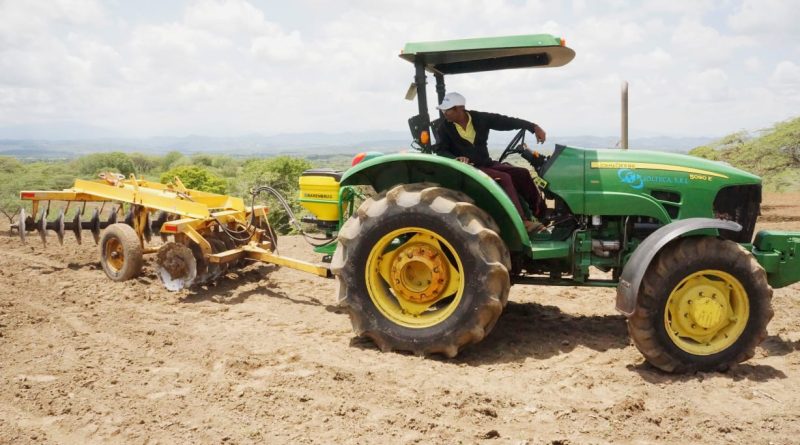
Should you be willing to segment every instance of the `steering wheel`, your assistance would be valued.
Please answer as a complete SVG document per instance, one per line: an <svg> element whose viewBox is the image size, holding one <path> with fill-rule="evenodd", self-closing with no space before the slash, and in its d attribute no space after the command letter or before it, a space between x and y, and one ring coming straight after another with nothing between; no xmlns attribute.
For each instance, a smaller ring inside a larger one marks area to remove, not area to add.
<svg viewBox="0 0 800 445"><path fill-rule="evenodd" d="M515 135L504 150L501 155L498 162L502 163L509 155L517 153L522 154L525 150L525 135L527 131L526 129L520 129Z"/></svg>
<svg viewBox="0 0 800 445"><path fill-rule="evenodd" d="M551 157L549 156L543 155L536 151L530 151L525 143L525 134L527 130L522 129L514 136L501 155L498 162L503 162L510 154L520 154L522 158L528 162L535 170L538 175L542 177L542 167L548 162Z"/></svg>

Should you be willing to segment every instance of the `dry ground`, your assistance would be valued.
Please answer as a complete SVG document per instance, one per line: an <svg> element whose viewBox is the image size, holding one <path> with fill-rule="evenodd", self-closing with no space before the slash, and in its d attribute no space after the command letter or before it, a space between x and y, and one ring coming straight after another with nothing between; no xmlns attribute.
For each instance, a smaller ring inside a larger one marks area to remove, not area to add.
<svg viewBox="0 0 800 445"><path fill-rule="evenodd" d="M251 266L239 275L232 273L216 287L174 294L162 289L149 262L142 277L125 283L109 282L98 265L97 249L91 242L78 246L69 234L63 248L51 237L47 251L33 238L26 247L8 235L6 222L0 242L0 443L132 443L136 444L211 443L560 443L798 443L800 436L800 284L774 291L775 314L767 338L753 359L724 373L668 376L648 366L628 340L624 317L614 312L614 290L604 289L514 286L510 303L490 337L451 360L380 353L371 343L353 338L348 317L337 310L333 281L270 266ZM768 196L760 228L800 230L800 194ZM319 259L299 238L283 238L280 253L312 260Z"/></svg>

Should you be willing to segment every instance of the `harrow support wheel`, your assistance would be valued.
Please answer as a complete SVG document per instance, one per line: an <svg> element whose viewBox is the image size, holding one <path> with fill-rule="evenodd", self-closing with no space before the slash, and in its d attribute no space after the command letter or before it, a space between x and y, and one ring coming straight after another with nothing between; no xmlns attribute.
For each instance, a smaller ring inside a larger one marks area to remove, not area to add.
<svg viewBox="0 0 800 445"><path fill-rule="evenodd" d="M105 231L100 241L100 256L101 264L105 272L110 279L118 282L128 280L136 276L141 272L143 264L143 249L138 236L134 229L126 224L119 223L110 225Z"/></svg>
<svg viewBox="0 0 800 445"><path fill-rule="evenodd" d="M735 242L709 237L693 237L677 241L660 252L644 277L637 307L628 322L629 333L634 343L650 364L668 372L722 371L754 356L756 346L767 336L766 326L774 314L771 305L772 290L767 281L766 273L749 252Z"/></svg>
<svg viewBox="0 0 800 445"><path fill-rule="evenodd" d="M421 355L438 353L453 358L463 347L481 341L491 331L506 304L510 286L509 272L510 258L507 248L497 233L497 226L488 214L473 204L469 197L459 192L429 184L411 184L398 186L364 202L339 233L339 244L331 264L339 289L339 304L348 309L355 334L370 337L382 351L407 351Z"/></svg>

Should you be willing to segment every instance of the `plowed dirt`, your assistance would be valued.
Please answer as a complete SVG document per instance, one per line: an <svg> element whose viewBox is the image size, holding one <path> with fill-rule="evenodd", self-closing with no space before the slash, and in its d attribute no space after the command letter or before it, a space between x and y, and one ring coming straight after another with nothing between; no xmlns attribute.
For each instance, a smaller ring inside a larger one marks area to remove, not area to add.
<svg viewBox="0 0 800 445"><path fill-rule="evenodd" d="M349 320L336 306L334 282L284 268L254 264L237 273L231 272L216 286L171 294L160 286L149 257L142 277L121 284L107 280L98 262L98 248L90 241L78 246L69 233L62 248L51 233L46 251L34 236L23 246L3 222L0 231L0 443L133 444L215 443L484 443L541 444L628 443L798 443L800 429L800 284L775 290L769 336L751 360L723 373L667 375L647 365L627 337L625 319L614 311L614 289L513 286L509 304L490 337L451 360L379 352L370 342L353 337ZM800 194L768 195L760 229L800 230ZM313 261L320 260L300 238L281 238L280 254Z"/></svg>

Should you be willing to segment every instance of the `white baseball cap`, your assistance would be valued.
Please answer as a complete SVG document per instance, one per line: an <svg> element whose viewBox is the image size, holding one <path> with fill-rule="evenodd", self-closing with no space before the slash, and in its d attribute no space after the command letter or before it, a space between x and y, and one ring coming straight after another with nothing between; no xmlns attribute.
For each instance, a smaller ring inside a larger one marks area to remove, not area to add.
<svg viewBox="0 0 800 445"><path fill-rule="evenodd" d="M444 111L451 108L455 106L465 106L466 101L463 95L456 92L452 92L445 95L440 105L435 108Z"/></svg>

